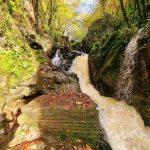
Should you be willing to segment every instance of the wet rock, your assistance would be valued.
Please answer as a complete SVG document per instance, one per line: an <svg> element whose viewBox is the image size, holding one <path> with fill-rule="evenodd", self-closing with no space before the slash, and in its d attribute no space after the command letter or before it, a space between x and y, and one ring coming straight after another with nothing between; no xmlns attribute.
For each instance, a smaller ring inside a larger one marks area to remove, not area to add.
<svg viewBox="0 0 150 150"><path fill-rule="evenodd" d="M1 113L0 116L0 123L4 121L5 121L6 118L4 117L6 117L5 114L6 113Z"/></svg>
<svg viewBox="0 0 150 150"><path fill-rule="evenodd" d="M4 135L6 124L6 114L5 113L1 113L0 116L0 144L1 142L1 141L5 140L5 133Z"/></svg>
<svg viewBox="0 0 150 150"><path fill-rule="evenodd" d="M49 60L46 60L46 62L41 64L40 65L38 70L37 73L28 79L19 82L15 85L9 89L8 89L7 85L9 81L8 77L1 77L0 80L2 92L0 90L0 96L1 94L0 101L1 99L0 105L0 109L3 111L7 112L8 115L6 116L9 118L11 117L11 113L9 112L17 110L19 106L17 105L20 103L20 99L24 97L30 97L33 95L45 94L52 91L58 92L61 91L65 91L69 89L76 91L79 91L79 86L76 79L66 72L64 72L59 68L57 68L53 67Z"/></svg>
<svg viewBox="0 0 150 150"><path fill-rule="evenodd" d="M74 141L78 146L78 141L82 141L83 145L87 144L91 144L93 147L97 145L99 141L99 130L98 113L95 108L96 107L89 98L84 94L71 91L61 93L50 93L47 95L37 98L26 105L22 109L22 114L18 119L19 127L16 132L13 140L9 143L9 147L14 147L22 143L27 142L31 143L37 139L41 139L45 145L49 147L53 147L57 149L57 146L61 143L59 142L66 139L70 139Z"/></svg>
<svg viewBox="0 0 150 150"><path fill-rule="evenodd" d="M75 50L73 50L66 46L62 47L63 46L55 46L54 48L53 46L51 53L49 54L49 58L53 60L52 61L54 65L57 64L56 62L58 62L59 65L56 66L58 66L63 70L68 71L70 68L74 59L76 58L74 57L80 56L85 53L83 53L83 52Z"/></svg>
<svg viewBox="0 0 150 150"><path fill-rule="evenodd" d="M150 125L150 108L149 110L150 104L150 52L150 25L148 22L148 24L141 32L137 40L137 43L136 54L134 55L135 63L132 69L133 83L131 94L128 98L124 97L123 94L125 94L126 93L122 93L122 98L121 100L125 100L128 104L133 105L138 111L141 115L144 120L145 125ZM99 90L102 95L113 97L120 100L120 98L121 97L117 97L116 92L116 87L119 81L123 77L120 77L120 72L119 72L124 56L123 52L117 53L118 52L114 53L115 57L114 61L111 56L107 55L106 59L102 60L101 57L92 55L89 58L90 77L93 85L95 86L95 88ZM123 80L120 82L124 82L123 86L121 87L122 89L130 82L131 78L126 79L128 80Z"/></svg>
<svg viewBox="0 0 150 150"><path fill-rule="evenodd" d="M92 44L94 44L92 43L99 44L101 45L104 41L107 35L106 33L110 33L115 32L115 28L117 28L113 25L115 25L115 23L111 16L108 15L107 18L109 18L108 20L106 19L97 19L96 21L92 22L91 26L88 28L88 32L85 38L82 40L80 49L87 53L91 53L90 52L92 48ZM110 22L111 20L111 26L107 23L109 19Z"/></svg>
<svg viewBox="0 0 150 150"><path fill-rule="evenodd" d="M78 56L81 56L83 53L79 51L75 51L74 49L74 51L66 53L62 53L62 66L61 64L62 69L67 70L67 72L70 68L74 59Z"/></svg>
<svg viewBox="0 0 150 150"><path fill-rule="evenodd" d="M69 90L79 91L79 86L76 79L66 72L65 72L60 68L54 67L50 64L46 63L41 66L39 71L37 75L37 91L41 93L47 93L51 91L56 92Z"/></svg>
<svg viewBox="0 0 150 150"><path fill-rule="evenodd" d="M138 53L137 58L137 62L133 71L134 71L135 79L133 80L135 80L133 88L133 94L132 98L133 100L132 102L140 113L143 119L144 119L144 123L147 125L150 125L150 87L150 22L142 31L139 37L138 42L138 47L137 49Z"/></svg>
<svg viewBox="0 0 150 150"><path fill-rule="evenodd" d="M1 111L7 110L6 111L8 112L9 109L9 112L13 110L14 109L18 109L15 107L19 101L18 99L24 97L24 96L28 96L32 95L36 93L36 86L37 82L36 81L36 77L34 76L24 81L19 82L19 83L14 86L10 88L7 87L7 85L9 81L10 80L6 77L1 83L2 83L0 88L3 89L0 92L0 107Z"/></svg>
<svg viewBox="0 0 150 150"><path fill-rule="evenodd" d="M25 29L24 33L26 36L26 38L27 41L30 47L35 50L44 50L44 52L48 55L51 50L52 46L52 39L46 35L41 35L41 37L37 36L37 34L32 31L27 31ZM27 35L26 35L26 31L28 33Z"/></svg>
<svg viewBox="0 0 150 150"><path fill-rule="evenodd" d="M30 47L35 50L42 50L43 48L40 44L36 42L33 42L29 44Z"/></svg>

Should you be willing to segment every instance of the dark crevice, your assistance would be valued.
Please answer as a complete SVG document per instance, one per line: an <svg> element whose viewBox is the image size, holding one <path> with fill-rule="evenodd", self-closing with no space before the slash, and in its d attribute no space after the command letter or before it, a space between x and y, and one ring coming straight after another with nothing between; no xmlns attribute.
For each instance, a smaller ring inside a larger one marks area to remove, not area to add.
<svg viewBox="0 0 150 150"><path fill-rule="evenodd" d="M32 101L32 100L37 98L45 94L42 93L40 92L37 93L33 94L35 95L28 96L24 96L23 99L25 104L27 104Z"/></svg>

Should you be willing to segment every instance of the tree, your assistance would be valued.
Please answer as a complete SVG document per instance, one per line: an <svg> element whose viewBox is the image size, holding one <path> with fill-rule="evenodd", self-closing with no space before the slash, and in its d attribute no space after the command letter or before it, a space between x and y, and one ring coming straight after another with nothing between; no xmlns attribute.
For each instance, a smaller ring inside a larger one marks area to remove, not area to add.
<svg viewBox="0 0 150 150"><path fill-rule="evenodd" d="M38 32L39 26L39 20L38 22L39 13L38 9L39 5L39 0L32 0L32 4L34 12L35 18L35 28Z"/></svg>
<svg viewBox="0 0 150 150"><path fill-rule="evenodd" d="M141 12L139 0L135 0L135 5L138 11L139 16L142 22L143 18L142 13Z"/></svg>
<svg viewBox="0 0 150 150"><path fill-rule="evenodd" d="M128 27L130 27L128 18L126 14L126 11L124 5L123 0L120 0L120 4L123 15Z"/></svg>
<svg viewBox="0 0 150 150"><path fill-rule="evenodd" d="M51 0L49 1L50 5L50 9L48 23L49 27L53 28L52 27L53 14L54 13L53 10L53 0Z"/></svg>
<svg viewBox="0 0 150 150"><path fill-rule="evenodd" d="M147 18L147 15L146 4L145 0L141 0L141 2L143 9L143 16L145 20Z"/></svg>

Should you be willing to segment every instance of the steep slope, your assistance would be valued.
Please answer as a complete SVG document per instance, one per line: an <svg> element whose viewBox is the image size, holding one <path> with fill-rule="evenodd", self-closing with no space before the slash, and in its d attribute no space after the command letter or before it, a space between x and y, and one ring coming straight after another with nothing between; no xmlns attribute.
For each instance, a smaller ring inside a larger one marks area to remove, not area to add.
<svg viewBox="0 0 150 150"><path fill-rule="evenodd" d="M1 97L0 110L4 109L5 105L10 102L8 101L17 97L27 96L35 92L34 88L32 88L35 83L33 80L33 78L36 74L39 68L40 64L47 60L44 56L44 51L48 52L47 51L51 49L52 43L51 39L45 35L41 35L37 33L34 26L35 18L32 7L31 2L26 0L22 1L15 2L11 1L7 2L0 1L0 39L0 81L1 85L0 90ZM39 50L35 50L34 44L39 46ZM28 80L28 82L25 83L25 80Z"/></svg>

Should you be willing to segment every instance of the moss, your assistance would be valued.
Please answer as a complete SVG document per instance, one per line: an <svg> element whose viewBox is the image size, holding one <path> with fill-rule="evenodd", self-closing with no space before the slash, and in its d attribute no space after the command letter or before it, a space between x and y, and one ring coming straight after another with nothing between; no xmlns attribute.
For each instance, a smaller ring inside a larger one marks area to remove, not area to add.
<svg viewBox="0 0 150 150"><path fill-rule="evenodd" d="M63 118L63 121L64 125L60 126L57 132L53 133L56 137L57 136L61 138L61 140L65 140L70 139L74 145L78 146L82 145L82 146L87 144L91 147L93 148L97 145L99 144L99 138L100 140L99 134L100 136L99 128L98 117L98 113L94 108L90 109L84 109L78 108L80 109L75 108L74 109L68 110L69 111L60 110L56 110L56 113L54 114L55 115L57 120L60 114L64 114L61 117L61 121ZM81 143L79 142L77 141L81 141ZM63 111L63 113L61 112Z"/></svg>
<svg viewBox="0 0 150 150"><path fill-rule="evenodd" d="M16 13L20 10L21 4L21 0L17 0L17 1L10 0L9 3L9 12L12 13Z"/></svg>
<svg viewBox="0 0 150 150"><path fill-rule="evenodd" d="M2 37L6 31L9 30L10 31L12 27L10 20L10 16L9 13L5 12L4 11L1 17L0 24L0 33Z"/></svg>
<svg viewBox="0 0 150 150"><path fill-rule="evenodd" d="M114 72L118 67L119 61L119 54L123 52L126 46L130 39L136 31L138 29L136 28L133 30L132 30L128 28L124 28L124 29L119 30L113 33L110 33L103 42L102 45L94 44L91 50L90 55L95 55L94 61L95 67L96 68L99 70L98 76L100 77L110 72Z"/></svg>
<svg viewBox="0 0 150 150"><path fill-rule="evenodd" d="M123 39L121 39L117 38L115 42L112 42L112 44L111 48L110 48L108 53L107 54L105 58L105 61L102 68L102 73L107 72L105 71L115 70L113 69L117 68L117 66L119 62L119 52L124 48L124 44L125 44Z"/></svg>
<svg viewBox="0 0 150 150"><path fill-rule="evenodd" d="M17 84L18 83L28 79L34 75L37 71L39 68L39 64L46 62L46 59L42 50L40 51L35 51L26 46L24 50L24 48L15 50L16 49L8 50L2 50L0 53L0 77L6 77L6 80L2 81L1 82L0 92L1 94L7 92L5 91L9 91L9 89L15 87Z"/></svg>
<svg viewBox="0 0 150 150"><path fill-rule="evenodd" d="M121 36L117 33L114 33L110 35L103 44L103 45L98 47L97 50L98 48L95 60L95 66L97 69L101 68L99 74L100 76L109 69L110 72L110 69L115 69L115 68L118 63L117 58L118 60L118 55L121 49L123 49L124 45L125 45L125 41L123 36Z"/></svg>
<svg viewBox="0 0 150 150"><path fill-rule="evenodd" d="M42 135L51 135L55 137L57 137L63 141L64 140L70 139L73 143L75 145L81 144L84 145L88 144L89 146L94 148L95 146L99 144L100 135L99 126L98 113L95 107L95 106L90 108L76 107L72 108L68 110L64 110L63 108L45 108L38 110L38 108L33 111L33 107L30 111L29 109L26 114L22 115L19 119L19 123L28 122L29 125L34 127L39 126L40 130L42 133ZM80 139L81 143L78 142ZM40 110L40 114L38 113Z"/></svg>
<svg viewBox="0 0 150 150"><path fill-rule="evenodd" d="M1 47L0 58L0 77L5 76L7 77L6 86L7 87L1 87L2 90L0 90L2 92L4 92L6 88L8 91L11 87L15 86L18 82L23 81L29 78L34 74L35 74L38 68L39 63L41 63L45 62L45 57L43 51L35 51L30 48L25 38L25 33L20 30L20 26L23 30L27 31L26 28L27 28L31 29L31 25L29 19L26 12L25 12L21 6L22 6L22 1L20 0L14 2L14 1L10 0L8 5L5 3L0 1L1 2L0 9L1 16L0 17L0 37L1 35L2 39L0 42ZM19 21L19 26L18 24Z"/></svg>
<svg viewBox="0 0 150 150"><path fill-rule="evenodd" d="M81 42L73 42L75 43L71 44L71 48L77 50L79 50L81 46Z"/></svg>
<svg viewBox="0 0 150 150"><path fill-rule="evenodd" d="M107 15L101 17L92 23L88 30L88 32L86 36L82 42L83 46L82 50L88 53L92 54L96 54L100 53L105 56L109 51L114 41L119 40L117 39L116 38L116 34L119 34L121 37L121 39L123 35L125 39L129 39L141 28L146 25L149 19L145 20L141 20L140 18L137 10L135 10L135 6L134 3L131 3L126 9L128 19L130 24L130 28L128 27L126 22L122 17L122 13L118 13L110 15L107 14ZM97 43L100 45L95 48L95 42L97 45ZM92 48L91 46L92 44Z"/></svg>
<svg viewBox="0 0 150 150"><path fill-rule="evenodd" d="M45 55L44 51L42 50L37 50L39 51L34 51L34 54L37 62L41 63L41 64L47 61Z"/></svg>
<svg viewBox="0 0 150 150"><path fill-rule="evenodd" d="M11 86L12 86L21 80L24 80L28 78L33 74L33 70L32 59L33 59L32 57L28 57L28 55L26 55L30 52L27 52L23 49L19 49L21 50L12 50L8 51L6 50L2 50L0 53L0 60L1 58L0 67L0 75L3 76L8 76L9 81L8 85Z"/></svg>

